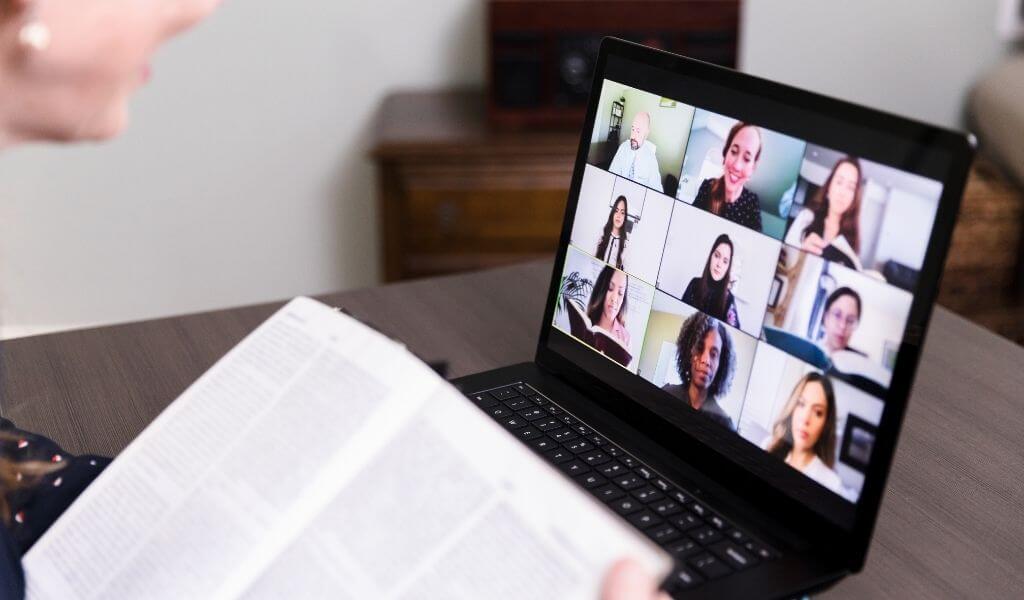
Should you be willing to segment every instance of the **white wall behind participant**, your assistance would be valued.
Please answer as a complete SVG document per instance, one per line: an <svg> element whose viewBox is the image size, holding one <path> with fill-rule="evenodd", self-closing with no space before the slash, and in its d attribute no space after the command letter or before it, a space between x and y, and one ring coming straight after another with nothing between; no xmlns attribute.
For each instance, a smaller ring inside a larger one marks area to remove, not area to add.
<svg viewBox="0 0 1024 600"><path fill-rule="evenodd" d="M0 159L0 304L6 335L159 316L373 284L378 280L378 247L373 168L367 157L373 114L386 92L398 88L431 88L483 82L483 4L472 0L442 0L424 4L387 0L369 4L319 0L295 3L248 0L226 3L212 19L171 46L154 62L154 79L133 104L133 126L115 143L71 148L35 147L5 152Z"/></svg>
<svg viewBox="0 0 1024 600"><path fill-rule="evenodd" d="M946 126L959 126L966 93L983 72L997 61L1007 48L996 33L1000 0L904 0L896 3L886 0L865 0L854 2L795 0L781 3L768 0L749 0L743 3L739 65L747 72Z"/></svg>

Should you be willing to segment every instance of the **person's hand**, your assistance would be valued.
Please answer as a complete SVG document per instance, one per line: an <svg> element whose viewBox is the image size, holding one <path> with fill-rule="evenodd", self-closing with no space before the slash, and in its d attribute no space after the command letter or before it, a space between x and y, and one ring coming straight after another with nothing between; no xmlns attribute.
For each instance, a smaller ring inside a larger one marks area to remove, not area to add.
<svg viewBox="0 0 1024 600"><path fill-rule="evenodd" d="M820 256L827 245L823 239L817 233L808 233L801 244L802 249L806 251Z"/></svg>
<svg viewBox="0 0 1024 600"><path fill-rule="evenodd" d="M606 575L602 587L601 600L672 600L666 593L658 589L659 582L652 577L636 562L629 559L624 559L616 562Z"/></svg>

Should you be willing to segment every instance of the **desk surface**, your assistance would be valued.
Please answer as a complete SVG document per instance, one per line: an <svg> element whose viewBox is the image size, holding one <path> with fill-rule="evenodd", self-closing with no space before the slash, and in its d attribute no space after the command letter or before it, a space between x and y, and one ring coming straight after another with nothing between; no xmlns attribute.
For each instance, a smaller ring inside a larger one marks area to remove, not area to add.
<svg viewBox="0 0 1024 600"><path fill-rule="evenodd" d="M1019 598L1024 581L1024 350L940 308L934 315L866 569L861 575L847 579L824 597L841 598L912 597ZM1 361L4 385L0 389L0 410L20 426L52 436L70 451L116 454L189 384L281 304L272 304L14 340L4 343ZM404 340L421 358L448 360L452 377L532 359L551 267L545 262L471 274L411 282L326 296L322 298Z"/></svg>

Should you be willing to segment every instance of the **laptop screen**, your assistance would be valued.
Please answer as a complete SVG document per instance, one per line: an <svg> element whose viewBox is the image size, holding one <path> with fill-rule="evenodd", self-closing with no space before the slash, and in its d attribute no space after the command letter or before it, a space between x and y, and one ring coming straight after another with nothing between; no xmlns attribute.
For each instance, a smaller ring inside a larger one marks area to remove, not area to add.
<svg viewBox="0 0 1024 600"><path fill-rule="evenodd" d="M682 427L693 414L731 439L736 453L752 451L800 476L803 499L826 496L852 508L860 499L943 191L941 161L922 159L912 147L836 119L684 77L612 56L602 76L578 196L571 198L571 233L562 264L551 324L600 360L598 371L627 373L659 391L644 394L646 409Z"/></svg>

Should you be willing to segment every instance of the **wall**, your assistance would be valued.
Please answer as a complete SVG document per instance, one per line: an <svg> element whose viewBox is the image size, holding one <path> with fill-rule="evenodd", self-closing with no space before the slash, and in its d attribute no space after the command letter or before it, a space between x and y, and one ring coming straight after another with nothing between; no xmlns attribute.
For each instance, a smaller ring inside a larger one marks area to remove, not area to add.
<svg viewBox="0 0 1024 600"><path fill-rule="evenodd" d="M948 126L959 126L965 97L973 82L998 61L1006 46L996 38L998 0L903 0L897 3L885 0L863 0L856 2L793 0L781 3L769 0L744 0L739 64L747 72L897 113Z"/></svg>
<svg viewBox="0 0 1024 600"><path fill-rule="evenodd" d="M212 19L163 50L154 63L154 79L133 104L133 126L115 143L68 148L34 147L7 151L0 160L0 316L5 336L152 317L369 285L378 281L378 247L373 166L368 159L373 113L388 90L478 84L483 81L483 4L475 0L441 0L424 4L385 0L369 4L318 0L296 3L250 0L226 3Z"/></svg>
<svg viewBox="0 0 1024 600"><path fill-rule="evenodd" d="M483 81L483 3L473 0L439 0L425 4L386 0L369 4L318 0L296 3L249 0L226 3L210 21L164 50L155 63L155 78L134 104L134 126L116 143L72 148L39 147L9 151L0 158L0 322L6 335L153 317L374 284L378 279L378 244L372 164L366 159L373 112L384 94L392 89L477 84ZM749 72L946 124L957 124L965 90L1003 49L994 37L996 0L945 0L940 9L930 0L839 2L746 0L744 9L740 62Z"/></svg>

